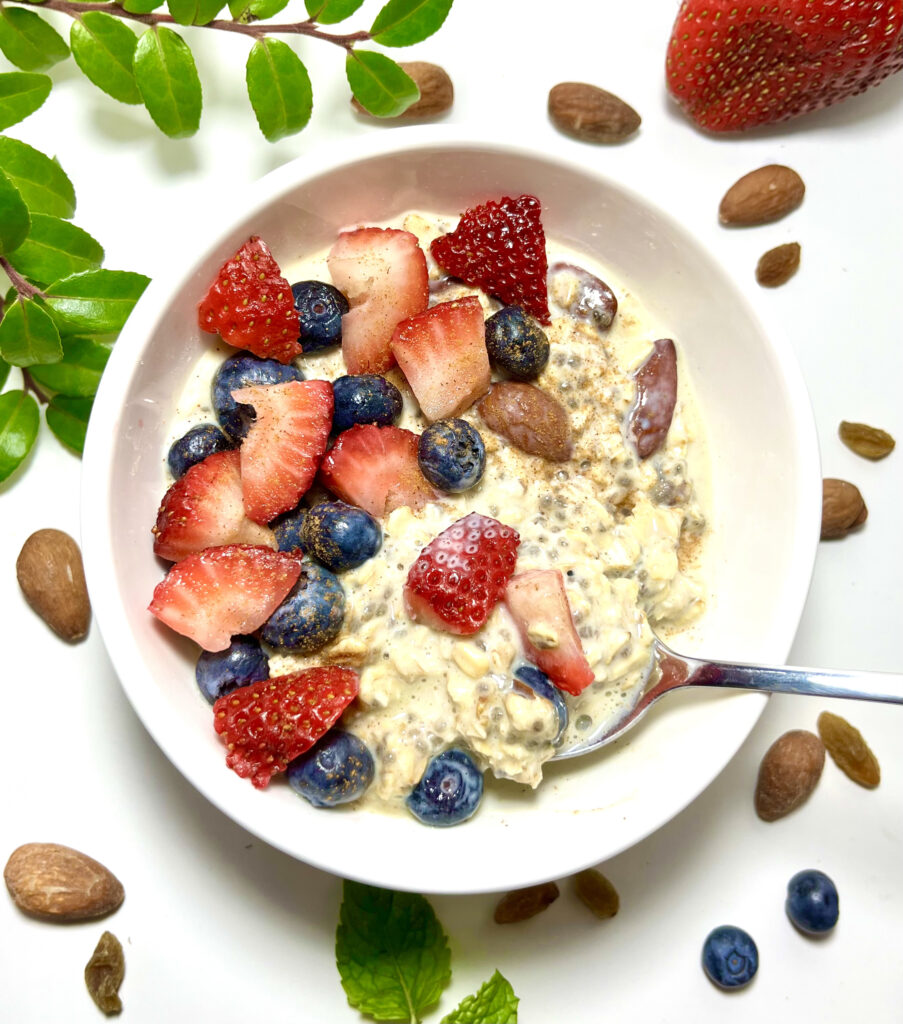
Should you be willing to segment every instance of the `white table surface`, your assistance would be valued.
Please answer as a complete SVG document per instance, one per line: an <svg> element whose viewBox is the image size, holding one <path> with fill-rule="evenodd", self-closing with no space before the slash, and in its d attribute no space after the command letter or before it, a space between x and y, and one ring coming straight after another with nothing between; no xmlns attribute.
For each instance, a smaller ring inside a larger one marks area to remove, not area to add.
<svg viewBox="0 0 903 1024"><path fill-rule="evenodd" d="M666 207L710 247L750 298L776 341L795 350L811 393L825 473L857 482L871 511L866 528L842 541L820 545L811 591L790 660L802 664L900 672L903 451L873 465L849 452L836 437L840 419L864 420L903 438L900 283L903 266L903 216L899 193L903 74L836 108L736 140L698 134L666 98L662 66L676 1L557 0L554 5L457 0L445 27L433 38L396 56L445 65L457 87L449 124L498 126L500 135L578 157ZM594 921L562 882L563 897L545 913L521 926L501 928L490 920L496 896L432 898L451 941L454 974L435 1021L499 967L516 988L522 1022L753 1022L901 1020L903 987L899 938L903 907L903 708L776 696L726 771L682 815L639 845L601 866L620 891L622 912L608 923ZM82 969L104 927L116 932L125 947L124 1021L219 1021L354 1022L335 971L333 947L341 882L267 847L215 810L168 764L123 697L96 628L79 646L64 645L27 607L15 581L14 562L25 537L42 526L78 533L79 464L44 428L28 470L0 489L3 794L0 858L25 841L54 841L80 848L108 865L124 882L127 900L110 919L66 927L34 922L0 899L0 1018L13 1024L100 1020L83 987ZM358 119L349 109L340 53L323 44L301 43L315 83L314 122L301 134L271 146L259 134L244 93L244 40L194 30L192 37L205 90L205 111L198 136L171 142L156 132L141 109L121 106L90 86L70 63L54 69L55 90L45 107L8 133L57 156L77 188L79 222L106 246L108 266L154 274L181 245L180 211L256 177L298 155L373 131L404 131ZM845 715L861 729L882 763L883 783L871 793L854 785L829 762L809 804L782 821L766 825L753 814L752 797L759 758L787 728L811 728L824 707ZM624 97L643 115L640 135L620 147L593 147L565 139L546 120L547 89L563 79L591 81ZM730 232L716 223L719 197L740 174L769 162L788 163L808 185L804 206L775 225ZM760 946L760 974L744 992L723 995L705 979L699 965L701 943L711 928L724 922L746 927ZM807 866L832 875L842 901L839 927L824 941L806 940L792 928L782 911L786 881ZM761 290L752 273L761 252L791 239L802 243L802 268L783 289Z"/></svg>

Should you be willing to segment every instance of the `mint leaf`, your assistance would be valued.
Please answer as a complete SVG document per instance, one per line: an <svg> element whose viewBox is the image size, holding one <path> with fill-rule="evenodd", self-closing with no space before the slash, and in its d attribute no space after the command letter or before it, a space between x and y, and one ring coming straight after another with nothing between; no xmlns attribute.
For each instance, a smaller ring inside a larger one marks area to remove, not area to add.
<svg viewBox="0 0 903 1024"><path fill-rule="evenodd" d="M290 0L229 0L229 10L234 20L245 23L255 19L262 20L270 18L286 7Z"/></svg>
<svg viewBox="0 0 903 1024"><path fill-rule="evenodd" d="M99 267L103 261L105 251L92 236L69 221L43 214L34 214L31 218L31 229L25 241L14 251L8 255L9 261L21 274L40 285L46 285L73 274Z"/></svg>
<svg viewBox="0 0 903 1024"><path fill-rule="evenodd" d="M70 32L70 43L74 60L86 77L95 85L116 100L128 104L140 104L142 101L133 70L134 55L137 45L137 36L127 25L118 19L99 11L89 11L73 22Z"/></svg>
<svg viewBox="0 0 903 1024"><path fill-rule="evenodd" d="M352 49L346 57L346 75L354 97L368 112L378 117L395 117L419 98L419 90L416 84L396 63L384 55L371 51Z"/></svg>
<svg viewBox="0 0 903 1024"><path fill-rule="evenodd" d="M73 185L56 160L50 158L23 142L6 136L0 136L0 169L9 179L16 188L32 214L39 213L58 217L69 218L75 213L76 199ZM43 78L45 76L26 76L21 77Z"/></svg>
<svg viewBox="0 0 903 1024"><path fill-rule="evenodd" d="M77 398L58 395L52 399L46 411L47 424L58 439L65 445L80 454L83 450L87 427L94 398Z"/></svg>
<svg viewBox="0 0 903 1024"><path fill-rule="evenodd" d="M27 207L18 190L5 174L0 171L0 255L4 255L18 248L27 236L30 228L30 216Z"/></svg>
<svg viewBox="0 0 903 1024"><path fill-rule="evenodd" d="M0 357L0 390L4 386L8 378L10 367L8 363Z"/></svg>
<svg viewBox="0 0 903 1024"><path fill-rule="evenodd" d="M55 283L45 290L46 304L62 335L115 335L122 329L132 309L149 282L144 275L131 272L101 269L76 274Z"/></svg>
<svg viewBox="0 0 903 1024"><path fill-rule="evenodd" d="M378 14L370 30L373 41L385 46L408 46L426 39L440 28L444 22L452 5L452 0L389 0Z"/></svg>
<svg viewBox="0 0 903 1024"><path fill-rule="evenodd" d="M25 459L32 447L37 436L40 419L40 415L37 403L32 396L21 390L13 390L0 395L0 481L7 479Z"/></svg>
<svg viewBox="0 0 903 1024"><path fill-rule="evenodd" d="M423 1013L434 1006L451 979L450 956L446 937L429 903L423 896L377 888L346 880L343 884L343 901L336 936L336 959L341 981L350 1005L378 1020L410 1022L420 1020Z"/></svg>
<svg viewBox="0 0 903 1024"><path fill-rule="evenodd" d="M65 340L62 345L63 355L61 361L43 366L32 366L29 370L31 377L47 392L74 397L90 397L95 394L103 371L111 351L109 346L88 338L73 337Z"/></svg>
<svg viewBox="0 0 903 1024"><path fill-rule="evenodd" d="M498 1024L517 1024L518 1016L517 1011L519 1000L508 981L496 970L491 978L481 986L477 993L464 999L454 1011L444 1017L439 1024Z"/></svg>
<svg viewBox="0 0 903 1024"><path fill-rule="evenodd" d="M333 24L343 21L362 6L364 0L305 0L305 5L310 18L322 24Z"/></svg>
<svg viewBox="0 0 903 1024"><path fill-rule="evenodd" d="M47 75L12 72L0 75L0 130L4 130L24 119L40 107L49 95L52 87L52 81Z"/></svg>
<svg viewBox="0 0 903 1024"><path fill-rule="evenodd" d="M303 129L310 119L312 107L312 89L308 72L300 59L285 42L264 38L255 43L249 54L246 69L246 83L249 97L262 133L268 141L272 142Z"/></svg>
<svg viewBox="0 0 903 1024"><path fill-rule="evenodd" d="M177 23L184 25L203 25L214 19L219 12L225 5L226 0L168 0L167 6L172 16Z"/></svg>
<svg viewBox="0 0 903 1024"><path fill-rule="evenodd" d="M177 33L164 27L147 30L139 39L136 51L134 68L139 89L148 112L159 129L172 139L193 135L199 126L202 104L202 91L194 60L189 47Z"/></svg>
<svg viewBox="0 0 903 1024"><path fill-rule="evenodd" d="M34 299L19 299L9 307L0 323L0 353L5 361L16 366L24 366L57 362L63 355L58 329L45 309Z"/></svg>
<svg viewBox="0 0 903 1024"><path fill-rule="evenodd" d="M0 6L0 49L10 62L24 71L31 72L45 70L69 56L69 49L62 37L39 15L23 8Z"/></svg>
<svg viewBox="0 0 903 1024"><path fill-rule="evenodd" d="M123 7L127 12L139 14L151 12L162 6L165 0L124 0Z"/></svg>

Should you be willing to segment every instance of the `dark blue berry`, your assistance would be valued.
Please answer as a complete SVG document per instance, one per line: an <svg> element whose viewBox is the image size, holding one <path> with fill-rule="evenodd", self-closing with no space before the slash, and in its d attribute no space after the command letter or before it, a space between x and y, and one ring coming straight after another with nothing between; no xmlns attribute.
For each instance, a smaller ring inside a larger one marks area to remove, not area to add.
<svg viewBox="0 0 903 1024"><path fill-rule="evenodd" d="M335 573L359 566L376 554L382 544L382 533L379 523L363 509L339 501L319 503L308 510L301 531L302 546Z"/></svg>
<svg viewBox="0 0 903 1024"><path fill-rule="evenodd" d="M707 937L704 943L702 958L703 969L712 982L722 988L732 989L744 986L752 980L758 968L758 951L755 943L748 933L737 927L726 925L714 929Z"/></svg>
<svg viewBox="0 0 903 1024"><path fill-rule="evenodd" d="M179 478L190 468L212 454L230 449L233 444L215 424L205 423L191 428L181 437L173 442L169 450L167 460L170 471L175 478Z"/></svg>
<svg viewBox="0 0 903 1024"><path fill-rule="evenodd" d="M291 762L287 768L287 779L292 788L316 807L331 807L354 801L360 797L371 783L374 772L373 758L365 744L353 734L337 730L331 730L312 748Z"/></svg>
<svg viewBox="0 0 903 1024"><path fill-rule="evenodd" d="M229 357L220 365L213 379L212 396L213 406L220 424L227 435L237 442L246 435L254 418L253 407L237 403L231 396L231 391L247 386L268 385L304 379L304 374L294 365L281 363L275 360L261 359L247 353L242 352Z"/></svg>
<svg viewBox="0 0 903 1024"><path fill-rule="evenodd" d="M568 709L561 691L552 683L547 675L536 667L530 664L523 664L515 672L515 690L520 690L524 687L537 696L551 702L557 713L559 729L553 742L557 743L563 734L568 724Z"/></svg>
<svg viewBox="0 0 903 1024"><path fill-rule="evenodd" d="M545 367L549 358L550 348L548 339L538 322L519 307L509 305L487 319L485 323L485 340L490 359L498 367L517 379L528 380L537 377Z"/></svg>
<svg viewBox="0 0 903 1024"><path fill-rule="evenodd" d="M305 548L302 535L304 523L309 509L302 504L280 516L270 524L276 538L278 550L286 552Z"/></svg>
<svg viewBox="0 0 903 1024"><path fill-rule="evenodd" d="M236 636L226 650L217 652L202 652L196 664L196 681L202 693L210 703L240 687L269 678L269 665L267 656L256 639L248 636Z"/></svg>
<svg viewBox="0 0 903 1024"><path fill-rule="evenodd" d="M345 296L331 284L319 281L303 281L291 285L295 308L299 315L300 329L299 342L305 353L326 349L340 343L342 335L341 317L349 311L349 304Z"/></svg>
<svg viewBox="0 0 903 1024"><path fill-rule="evenodd" d="M260 635L269 644L305 653L316 651L335 637L341 629L345 611L345 595L341 584L333 573L315 563L305 561L300 578L286 599L273 613L263 626Z"/></svg>
<svg viewBox="0 0 903 1024"><path fill-rule="evenodd" d="M477 430L461 418L436 421L421 434L418 449L418 461L422 473L433 485L442 490L455 493L464 491L476 485L482 477L485 466L485 447L481 436Z"/></svg>
<svg viewBox="0 0 903 1024"><path fill-rule="evenodd" d="M820 935L833 929L839 917L839 900L837 890L832 880L821 871L811 869L801 871L794 875L788 883L785 909L792 923L803 932L813 935Z"/></svg>
<svg viewBox="0 0 903 1024"><path fill-rule="evenodd" d="M401 413L403 404L401 393L391 382L378 375L344 375L333 382L334 400L333 428L334 432L342 432L357 424L391 425Z"/></svg>
<svg viewBox="0 0 903 1024"><path fill-rule="evenodd" d="M450 749L430 759L423 775L406 800L406 804L413 815L424 824L435 826L453 826L469 818L475 813L481 800L483 791L483 777L473 760L468 754L458 749Z"/></svg>

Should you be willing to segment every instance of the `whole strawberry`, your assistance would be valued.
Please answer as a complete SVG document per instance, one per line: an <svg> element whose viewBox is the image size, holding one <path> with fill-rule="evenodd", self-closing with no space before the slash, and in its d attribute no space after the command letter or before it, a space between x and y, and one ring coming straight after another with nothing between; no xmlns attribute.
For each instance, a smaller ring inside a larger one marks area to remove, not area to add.
<svg viewBox="0 0 903 1024"><path fill-rule="evenodd" d="M739 4L732 0L683 0L673 29L667 55L666 78L672 95L698 125L713 132L736 131L784 120L825 107L861 92L903 67L903 0L773 0L769 3Z"/></svg>

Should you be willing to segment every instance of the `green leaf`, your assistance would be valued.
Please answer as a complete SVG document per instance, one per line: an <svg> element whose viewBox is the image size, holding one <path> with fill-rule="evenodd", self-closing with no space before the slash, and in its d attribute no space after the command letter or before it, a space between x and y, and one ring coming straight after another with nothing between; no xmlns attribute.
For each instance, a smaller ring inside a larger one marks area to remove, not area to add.
<svg viewBox="0 0 903 1024"><path fill-rule="evenodd" d="M6 480L24 460L33 446L39 427L40 415L37 403L32 396L21 390L13 390L0 395L0 480Z"/></svg>
<svg viewBox="0 0 903 1024"><path fill-rule="evenodd" d="M169 137L178 138L194 134L199 126L202 104L202 91L194 60L189 47L177 33L164 27L146 30L139 39L135 59L135 73L139 89L146 107L157 127Z"/></svg>
<svg viewBox="0 0 903 1024"><path fill-rule="evenodd" d="M78 398L59 395L52 399L46 411L47 424L58 439L67 446L81 455L83 451L88 422L93 402L93 397Z"/></svg>
<svg viewBox="0 0 903 1024"><path fill-rule="evenodd" d="M341 981L350 1005L378 1020L395 1021L419 1021L423 1013L435 1005L451 978L450 955L446 937L429 903L423 896L377 888L346 880L343 884L343 901L336 936L336 959Z"/></svg>
<svg viewBox="0 0 903 1024"><path fill-rule="evenodd" d="M6 175L0 171L0 255L4 255L18 248L27 236L30 228L30 217L28 209L18 190Z"/></svg>
<svg viewBox="0 0 903 1024"><path fill-rule="evenodd" d="M0 6L0 49L10 62L24 71L43 71L69 56L69 49L62 37L39 15L23 8Z"/></svg>
<svg viewBox="0 0 903 1024"><path fill-rule="evenodd" d="M21 274L40 285L46 285L73 274L99 267L103 263L104 251L101 245L89 234L69 221L43 214L34 214L31 219L31 230L22 245L8 255L9 261Z"/></svg>
<svg viewBox="0 0 903 1024"><path fill-rule="evenodd" d="M8 378L10 367L6 361L0 358L0 390L4 386Z"/></svg>
<svg viewBox="0 0 903 1024"><path fill-rule="evenodd" d="M75 397L89 397L95 394L103 371L110 354L110 347L88 338L73 337L63 342L63 356L61 361L43 366L32 366L29 371L33 379L48 392Z"/></svg>
<svg viewBox="0 0 903 1024"><path fill-rule="evenodd" d="M490 1021L494 1024L517 1024L518 1017L517 1010L519 999L515 995L509 982L496 970L491 978L483 984L476 994L465 998L454 1011L444 1017L439 1024L485 1024Z"/></svg>
<svg viewBox="0 0 903 1024"><path fill-rule="evenodd" d="M27 366L57 362L63 357L59 331L47 311L34 299L19 299L9 307L0 323L0 353L5 361L15 366Z"/></svg>
<svg viewBox="0 0 903 1024"><path fill-rule="evenodd" d="M362 6L364 0L305 0L305 5L310 18L322 24L333 24L343 21Z"/></svg>
<svg viewBox="0 0 903 1024"><path fill-rule="evenodd" d="M253 20L264 20L272 17L286 7L290 0L229 0L229 10L234 20L243 23L247 23Z"/></svg>
<svg viewBox="0 0 903 1024"><path fill-rule="evenodd" d="M70 44L75 62L87 78L95 85L116 100L128 104L140 104L142 101L133 70L134 55L137 45L137 36L127 25L118 19L99 11L90 11L73 21L70 33Z"/></svg>
<svg viewBox="0 0 903 1024"><path fill-rule="evenodd" d="M312 107L312 88L308 72L302 62L286 42L265 38L256 42L249 54L246 69L246 83L249 97L261 131L267 140L272 142L303 129L310 119Z"/></svg>
<svg viewBox="0 0 903 1024"><path fill-rule="evenodd" d="M221 9L225 6L226 0L167 0L167 5L171 15L177 23L184 25L204 25L214 19Z"/></svg>
<svg viewBox="0 0 903 1024"><path fill-rule="evenodd" d="M52 87L52 80L46 75L17 72L0 74L0 130L4 130L24 119L40 107L49 95Z"/></svg>
<svg viewBox="0 0 903 1024"><path fill-rule="evenodd" d="M346 60L346 75L353 94L360 104L373 115L379 117L395 117L419 98L419 90L416 84L397 64L387 57L377 52L354 49L348 53Z"/></svg>
<svg viewBox="0 0 903 1024"><path fill-rule="evenodd" d="M131 272L101 269L76 274L55 283L45 290L46 303L62 335L78 335L101 336L117 334L123 327L132 309L149 282L144 275Z"/></svg>
<svg viewBox="0 0 903 1024"><path fill-rule="evenodd" d="M370 31L373 41L385 46L394 47L408 46L424 40L437 31L443 25L454 0L389 0L377 15Z"/></svg>
<svg viewBox="0 0 903 1024"><path fill-rule="evenodd" d="M6 136L0 136L0 169L15 186L32 214L38 213L70 219L76 208L76 199L73 185L56 160L50 158L23 142Z"/></svg>
<svg viewBox="0 0 903 1024"><path fill-rule="evenodd" d="M149 13L163 6L164 0L124 0L123 7L127 12L139 14Z"/></svg>

